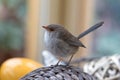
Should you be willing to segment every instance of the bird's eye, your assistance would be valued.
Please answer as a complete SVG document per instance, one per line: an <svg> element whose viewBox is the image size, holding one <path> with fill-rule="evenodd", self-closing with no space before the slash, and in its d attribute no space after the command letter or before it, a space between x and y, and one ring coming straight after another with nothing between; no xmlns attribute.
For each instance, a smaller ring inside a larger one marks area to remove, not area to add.
<svg viewBox="0 0 120 80"><path fill-rule="evenodd" d="M54 29L52 28L50 28L50 31L54 31Z"/></svg>

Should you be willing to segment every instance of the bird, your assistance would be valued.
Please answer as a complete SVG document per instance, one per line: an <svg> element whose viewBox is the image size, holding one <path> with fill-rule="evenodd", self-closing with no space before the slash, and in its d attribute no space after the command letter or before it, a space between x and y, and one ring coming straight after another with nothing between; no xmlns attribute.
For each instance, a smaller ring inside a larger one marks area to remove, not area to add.
<svg viewBox="0 0 120 80"><path fill-rule="evenodd" d="M57 24L51 24L46 26L42 26L45 30L44 37L44 41L46 49L50 52L56 57L60 59L59 60L57 64L57 66L62 59L63 58L67 58L65 57L71 56L68 62L68 64L70 63L72 58L77 51L78 51L79 47L81 47L86 48L86 47L79 39L83 37L89 33L103 25L104 22L102 22L104 21L100 22L94 25L87 30L82 33L76 37L66 29L63 25Z"/></svg>

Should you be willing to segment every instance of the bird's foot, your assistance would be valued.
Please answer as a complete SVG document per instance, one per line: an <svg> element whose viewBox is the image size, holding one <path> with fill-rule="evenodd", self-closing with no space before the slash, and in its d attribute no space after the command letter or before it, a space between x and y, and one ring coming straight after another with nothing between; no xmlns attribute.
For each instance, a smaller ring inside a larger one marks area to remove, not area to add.
<svg viewBox="0 0 120 80"><path fill-rule="evenodd" d="M62 59L58 60L57 64L54 65L57 66L58 66L61 61L61 60Z"/></svg>

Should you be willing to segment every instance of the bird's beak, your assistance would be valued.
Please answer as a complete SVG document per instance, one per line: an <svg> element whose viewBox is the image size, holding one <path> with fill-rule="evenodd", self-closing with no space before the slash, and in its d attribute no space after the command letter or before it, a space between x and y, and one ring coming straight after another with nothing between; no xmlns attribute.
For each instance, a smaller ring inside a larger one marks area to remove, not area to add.
<svg viewBox="0 0 120 80"><path fill-rule="evenodd" d="M44 28L49 31L50 31L50 27L49 29L48 26L41 26Z"/></svg>

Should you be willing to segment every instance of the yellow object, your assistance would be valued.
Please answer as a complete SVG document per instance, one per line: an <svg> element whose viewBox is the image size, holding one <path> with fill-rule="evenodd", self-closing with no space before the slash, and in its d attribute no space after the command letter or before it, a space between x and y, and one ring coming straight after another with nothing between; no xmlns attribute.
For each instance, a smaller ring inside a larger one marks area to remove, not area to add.
<svg viewBox="0 0 120 80"><path fill-rule="evenodd" d="M0 71L0 77L1 79L0 80L18 80L23 76L28 73L40 67L42 67L42 65L30 59L24 58L11 58L13 59L9 59L2 64Z"/></svg>

